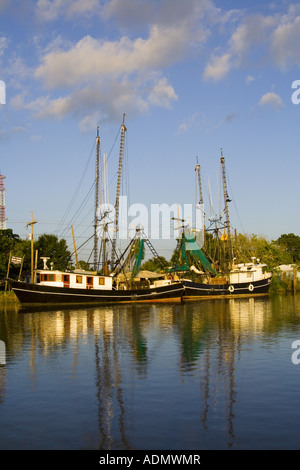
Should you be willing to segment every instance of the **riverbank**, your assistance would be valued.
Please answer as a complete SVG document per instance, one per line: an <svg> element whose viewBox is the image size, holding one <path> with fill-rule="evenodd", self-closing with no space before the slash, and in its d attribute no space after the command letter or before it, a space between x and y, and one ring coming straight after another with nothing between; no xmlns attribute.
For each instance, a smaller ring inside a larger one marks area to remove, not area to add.
<svg viewBox="0 0 300 470"><path fill-rule="evenodd" d="M0 292L0 305L15 304L19 305L20 303L13 291L9 291L7 292Z"/></svg>

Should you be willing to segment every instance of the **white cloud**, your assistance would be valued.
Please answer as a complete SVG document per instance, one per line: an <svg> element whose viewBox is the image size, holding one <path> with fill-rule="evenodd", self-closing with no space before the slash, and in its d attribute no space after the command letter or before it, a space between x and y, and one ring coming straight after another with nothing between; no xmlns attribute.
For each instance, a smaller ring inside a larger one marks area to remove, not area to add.
<svg viewBox="0 0 300 470"><path fill-rule="evenodd" d="M248 85L254 81L255 79L252 75L248 74L250 75L247 75L246 80L246 84Z"/></svg>
<svg viewBox="0 0 300 470"><path fill-rule="evenodd" d="M59 92L60 97L47 100L38 112L38 117L47 117L51 116L61 118L67 115L71 114L80 116L81 128L85 129L95 118L95 113L100 105L102 114L113 116L124 112L136 114L147 111L150 106L158 106L169 107L177 98L175 90L161 71L166 67L180 60L189 46L191 34L186 22L176 26L152 25L148 37L144 38L140 37L134 39L124 36L117 41L106 41L86 36L74 44L66 46L59 41L54 41L55 47L49 50L42 56L40 64L36 69L34 75L51 93ZM23 103L24 107L38 108L38 102Z"/></svg>
<svg viewBox="0 0 300 470"><path fill-rule="evenodd" d="M172 86L168 82L166 78L161 78L153 87L152 91L150 93L148 98L150 103L156 105L156 106L169 107L172 102L178 98Z"/></svg>
<svg viewBox="0 0 300 470"><path fill-rule="evenodd" d="M213 56L211 59L210 63L205 67L204 74L204 78L207 79L211 79L217 81L224 78L229 72L231 68L231 61L232 57L230 53L228 53L221 56Z"/></svg>
<svg viewBox="0 0 300 470"><path fill-rule="evenodd" d="M268 92L261 97L259 104L262 106L270 106L273 108L279 108L283 106L282 100L281 99L279 95L273 92Z"/></svg>
<svg viewBox="0 0 300 470"><path fill-rule="evenodd" d="M146 112L150 106L160 106L169 107L177 97L173 87L168 83L166 78L155 75L149 77L147 83L143 80L126 80L125 78L121 81L108 80L100 82L97 80L89 82L87 86L80 89L71 91L67 96L62 96L53 99L49 96L44 96L32 101L26 101L26 96L20 94L14 97L11 101L11 105L16 109L27 109L32 111L36 118L41 118L45 119L50 118L63 119L67 116L76 116L79 120L79 127L83 131L94 128L98 119L117 118L125 112L131 117Z"/></svg>
<svg viewBox="0 0 300 470"><path fill-rule="evenodd" d="M172 64L181 58L189 42L189 36L187 28L183 25L181 29L170 27L159 27L154 24L147 39L139 38L132 40L127 37L123 37L118 41L105 41L86 36L79 41L67 51L57 50L48 53L42 58L42 62L35 72L36 78L41 79L47 88L52 89L63 86L73 86L95 76L101 77L128 74L148 70L158 69Z"/></svg>
<svg viewBox="0 0 300 470"><path fill-rule="evenodd" d="M98 10L100 6L99 0L38 0L36 6L36 13L37 17L45 21L53 21L61 17L65 17L71 19L75 16L86 15L90 15L95 14Z"/></svg>
<svg viewBox="0 0 300 470"><path fill-rule="evenodd" d="M201 116L198 112L184 119L185 120L179 124L178 128L178 132L180 133L189 131L190 129L202 127L206 124L206 117L204 113L203 112Z"/></svg>
<svg viewBox="0 0 300 470"><path fill-rule="evenodd" d="M292 40L287 33L284 34L287 45L277 30L279 22L283 19L277 14L265 16L261 15L252 15L244 17L242 23L238 25L229 38L224 54L213 54L206 67L204 73L204 78L208 79L217 80L223 79L231 70L253 63L258 64L272 60L272 55L280 60L280 49L284 58L286 58L291 48L287 47ZM299 43L300 35L299 28L289 34L291 35L296 34ZM297 44L295 40L293 46L296 56ZM270 55L270 47L273 51ZM300 54L297 50L299 57Z"/></svg>
<svg viewBox="0 0 300 470"><path fill-rule="evenodd" d="M290 66L298 65L300 60L300 50L299 46L300 40L300 15L294 16L296 12L295 9L290 9L288 15L283 16L279 24L272 34L270 40L270 48L273 60L283 69L285 69Z"/></svg>

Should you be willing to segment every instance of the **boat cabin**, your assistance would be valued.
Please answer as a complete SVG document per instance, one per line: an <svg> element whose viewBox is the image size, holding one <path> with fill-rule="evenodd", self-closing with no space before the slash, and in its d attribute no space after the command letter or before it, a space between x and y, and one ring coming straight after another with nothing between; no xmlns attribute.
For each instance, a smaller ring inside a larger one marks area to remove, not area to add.
<svg viewBox="0 0 300 470"><path fill-rule="evenodd" d="M238 264L234 266L230 273L230 284L253 282L258 281L263 279L267 279L271 277L271 273L264 272L264 268L266 267L266 264L261 264L258 258L255 263L254 258L252 263L244 263Z"/></svg>
<svg viewBox="0 0 300 470"><path fill-rule="evenodd" d="M112 290L112 277L99 275L93 272L78 270L68 272L64 272L52 270L36 270L37 277L36 278L36 282L41 285L56 287L73 288L85 289L104 290Z"/></svg>

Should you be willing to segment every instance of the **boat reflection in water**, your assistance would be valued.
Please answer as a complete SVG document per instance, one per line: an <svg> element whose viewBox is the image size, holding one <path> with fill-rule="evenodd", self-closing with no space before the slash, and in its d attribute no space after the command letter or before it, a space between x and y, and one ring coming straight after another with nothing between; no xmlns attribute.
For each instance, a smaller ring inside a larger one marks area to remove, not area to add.
<svg viewBox="0 0 300 470"><path fill-rule="evenodd" d="M237 448L242 435L247 432L241 425L239 413L249 413L248 427L251 420L251 411L242 409L246 392L243 388L244 381L250 380L251 370L256 367L255 375L263 377L265 371L255 360L256 351L260 349L262 337L270 345L292 327L299 329L299 305L279 305L278 301L267 298L216 300L207 302L167 305L129 305L104 308L68 309L53 311L31 311L3 312L2 332L7 346L7 369L0 382L0 413L7 399L20 403L11 418L7 412L7 419L19 420L20 429L12 436L5 436L0 447L14 440L16 447L22 448L25 429L30 437L30 426L36 426L27 416L26 397L34 393L35 408L46 406L51 409L50 422L41 426L40 436L26 446L37 448L77 448L112 449L174 449ZM22 378L22 387L10 387L10 397L5 392L6 381L12 374L18 380L14 370L19 369L22 362L24 371L28 369L33 389ZM62 409L65 422L60 430ZM265 398L259 389L252 392ZM55 427L56 433L49 433ZM282 315L284 309L287 320Z"/></svg>

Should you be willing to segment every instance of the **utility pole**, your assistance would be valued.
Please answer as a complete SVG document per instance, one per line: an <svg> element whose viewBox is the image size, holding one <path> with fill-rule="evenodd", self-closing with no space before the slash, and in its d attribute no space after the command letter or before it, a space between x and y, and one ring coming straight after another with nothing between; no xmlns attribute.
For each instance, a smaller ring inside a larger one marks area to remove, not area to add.
<svg viewBox="0 0 300 470"><path fill-rule="evenodd" d="M26 227L31 226L31 232L30 236L31 244L31 281L33 284L34 280L34 263L33 246L33 240L34 242L33 235L33 226L36 222L37 224L37 220L33 220L33 214L31 211L31 221L27 223Z"/></svg>

